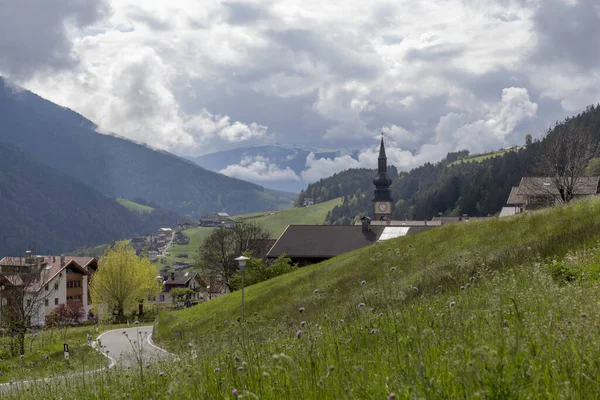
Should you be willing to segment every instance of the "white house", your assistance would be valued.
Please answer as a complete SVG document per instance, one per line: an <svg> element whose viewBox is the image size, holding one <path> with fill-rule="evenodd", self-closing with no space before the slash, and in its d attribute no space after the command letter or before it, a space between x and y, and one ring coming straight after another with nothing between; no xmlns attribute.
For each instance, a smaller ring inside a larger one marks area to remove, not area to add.
<svg viewBox="0 0 600 400"><path fill-rule="evenodd" d="M46 316L56 307L62 304L66 305L80 303L84 310L83 319L87 319L90 308L90 299L88 289L89 279L97 267L97 260L90 257L40 256L34 256L29 253L24 257L4 257L0 262L0 319L2 315L2 309L10 306L11 290L19 290L26 284L26 291L23 307L30 315L30 325L44 325Z"/></svg>

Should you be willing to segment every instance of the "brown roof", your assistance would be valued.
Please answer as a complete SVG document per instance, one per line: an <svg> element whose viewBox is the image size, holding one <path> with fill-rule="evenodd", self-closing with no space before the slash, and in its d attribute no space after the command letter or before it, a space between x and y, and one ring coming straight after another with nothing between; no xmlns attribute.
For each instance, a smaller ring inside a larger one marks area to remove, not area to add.
<svg viewBox="0 0 600 400"><path fill-rule="evenodd" d="M185 287L189 286L190 281L197 276L197 272L186 271L188 272L169 272L161 273L161 275L164 279L163 291L167 292L171 289L175 287Z"/></svg>
<svg viewBox="0 0 600 400"><path fill-rule="evenodd" d="M41 268L36 279L27 283L29 286L28 290L33 291L37 291L62 271L67 268L71 268L85 275L91 274L79 263L87 261L86 265L90 263L89 257L65 257L65 264L61 266L60 257L44 256L38 256L40 259L40 264ZM24 258L20 257L4 257L0 262L0 266L25 266ZM18 274L10 275L6 274L5 279L14 285L23 285L25 274Z"/></svg>
<svg viewBox="0 0 600 400"><path fill-rule="evenodd" d="M295 258L329 258L360 248L376 243L379 237L385 228L385 226L370 226L368 234L362 233L362 225L289 225L268 253L266 257L275 258L283 254Z"/></svg>
<svg viewBox="0 0 600 400"><path fill-rule="evenodd" d="M518 194L524 196L547 195L557 196L559 193L549 177L523 177L519 186ZM574 195L579 196L594 195L598 193L598 188L600 180L599 176L594 177L582 177L578 179L574 188Z"/></svg>
<svg viewBox="0 0 600 400"><path fill-rule="evenodd" d="M519 187L512 187L507 202L507 204L512 205L516 205L525 204L526 200L525 196L519 193Z"/></svg>

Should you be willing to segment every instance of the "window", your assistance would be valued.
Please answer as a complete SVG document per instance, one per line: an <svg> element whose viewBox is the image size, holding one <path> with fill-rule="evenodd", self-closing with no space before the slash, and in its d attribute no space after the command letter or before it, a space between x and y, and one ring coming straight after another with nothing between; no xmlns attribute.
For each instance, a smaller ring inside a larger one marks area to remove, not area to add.
<svg viewBox="0 0 600 400"><path fill-rule="evenodd" d="M160 297L159 298L161 302L164 301L164 295L160 295Z"/></svg>
<svg viewBox="0 0 600 400"><path fill-rule="evenodd" d="M45 291L48 291L49 289L49 287L47 283L45 286Z"/></svg>
<svg viewBox="0 0 600 400"><path fill-rule="evenodd" d="M27 306L30 307L31 305L31 301L32 303L31 299L28 299L27 302Z"/></svg>
<svg viewBox="0 0 600 400"><path fill-rule="evenodd" d="M45 306L48 306L49 304L48 298L47 300L46 298L44 302Z"/></svg>
<svg viewBox="0 0 600 400"><path fill-rule="evenodd" d="M68 281L67 284L67 288L81 288L82 286L82 281Z"/></svg>
<svg viewBox="0 0 600 400"><path fill-rule="evenodd" d="M57 298L55 298L54 304L57 305L59 304L59 299Z"/></svg>
<svg viewBox="0 0 600 400"><path fill-rule="evenodd" d="M57 281L54 285L54 290L58 290L59 288L59 284Z"/></svg>

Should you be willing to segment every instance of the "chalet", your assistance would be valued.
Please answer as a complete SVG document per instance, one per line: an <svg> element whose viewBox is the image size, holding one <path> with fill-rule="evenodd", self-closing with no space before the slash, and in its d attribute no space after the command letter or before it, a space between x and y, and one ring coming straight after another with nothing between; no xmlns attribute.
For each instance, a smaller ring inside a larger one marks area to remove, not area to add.
<svg viewBox="0 0 600 400"><path fill-rule="evenodd" d="M193 300L197 301L203 298L204 286L196 272L189 271L187 272L162 272L157 278L162 284L162 289L158 296L150 300L152 302L167 303L171 303L173 299L170 294L170 290L177 288L189 288L193 293L188 296L186 300Z"/></svg>
<svg viewBox="0 0 600 400"><path fill-rule="evenodd" d="M506 203L501 212L500 217L508 216L527 211L548 207L562 202L559 190L549 177L523 177L520 182L519 186L512 188ZM599 193L600 177L583 177L579 178L574 187L574 198L578 198L595 195Z"/></svg>
<svg viewBox="0 0 600 400"><path fill-rule="evenodd" d="M98 268L98 263L96 259L91 257L49 256L35 256L28 252L25 257L5 257L0 260L0 319L2 315L2 310L6 311L11 301L11 291L25 289L24 308L28 310L31 325L44 326L46 316L58 305L78 303L83 307L86 318L90 310L90 300L88 288L88 280Z"/></svg>
<svg viewBox="0 0 600 400"><path fill-rule="evenodd" d="M226 213L221 212L214 215L210 215L204 216L200 218L199 225L203 227L220 227L231 228L235 227L235 221Z"/></svg>
<svg viewBox="0 0 600 400"><path fill-rule="evenodd" d="M304 207L311 206L315 204L314 198L304 198L302 206Z"/></svg>

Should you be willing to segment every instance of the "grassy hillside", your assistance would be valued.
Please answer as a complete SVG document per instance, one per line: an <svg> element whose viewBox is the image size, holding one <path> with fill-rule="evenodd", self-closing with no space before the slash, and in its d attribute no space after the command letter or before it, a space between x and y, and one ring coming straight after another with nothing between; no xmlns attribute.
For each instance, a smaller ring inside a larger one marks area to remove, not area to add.
<svg viewBox="0 0 600 400"><path fill-rule="evenodd" d="M323 224L327 213L336 205L341 204L341 199L340 198L321 203L308 207L298 207L282 210L239 215L232 218L238 221L243 221L254 222L262 226L270 232L272 238L278 238L286 227L291 224Z"/></svg>
<svg viewBox="0 0 600 400"><path fill-rule="evenodd" d="M174 263L179 261L192 263L195 255L198 248L211 233L216 228L205 228L200 227L196 228L193 228L183 231L189 237L190 241L187 245L178 245L174 244L170 246L167 252L169 255L161 259L165 262L158 261L162 264L173 265ZM188 254L188 258L180 258L176 256L179 254Z"/></svg>
<svg viewBox="0 0 600 400"><path fill-rule="evenodd" d="M519 149L502 149L500 150L486 153L476 154L470 155L461 159L455 161L447 165L451 166L463 163L474 162L481 162L488 159L500 156L502 156L507 153L516 151Z"/></svg>
<svg viewBox="0 0 600 400"><path fill-rule="evenodd" d="M117 198L117 202L131 211L137 212L141 214L150 213L154 211L155 209L151 207L134 202L130 200L125 199Z"/></svg>
<svg viewBox="0 0 600 400"><path fill-rule="evenodd" d="M159 343L180 354L180 360L170 365L163 363L144 369L144 379L137 373L110 372L102 381L102 392L75 382L66 387L61 383L31 387L27 395L41 395L49 399L63 396L108 398L125 390L133 397L188 398L200 395L205 398L226 398L235 393L248 398L274 399L471 398L597 398L600 375L600 333L597 327L600 316L600 218L600 199L590 199L568 206L502 219L450 225L373 246L246 288L246 323L239 324L241 294L237 292L180 312L162 313L158 329Z"/></svg>

